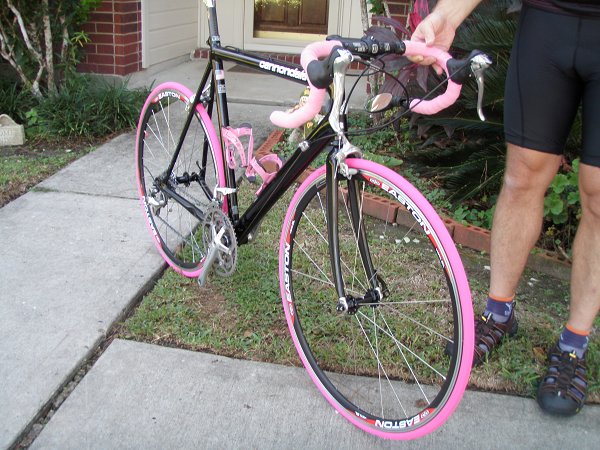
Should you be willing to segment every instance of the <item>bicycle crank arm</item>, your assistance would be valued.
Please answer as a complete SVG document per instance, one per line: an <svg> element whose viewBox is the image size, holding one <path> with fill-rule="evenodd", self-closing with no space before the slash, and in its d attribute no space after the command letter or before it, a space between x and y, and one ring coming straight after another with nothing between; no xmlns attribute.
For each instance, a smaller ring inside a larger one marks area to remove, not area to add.
<svg viewBox="0 0 600 450"><path fill-rule="evenodd" d="M198 278L198 283L200 287L204 286L208 277L208 274L212 267L219 253L220 249L218 244L226 231L223 227L215 237L213 241L210 245L206 256L201 275Z"/></svg>

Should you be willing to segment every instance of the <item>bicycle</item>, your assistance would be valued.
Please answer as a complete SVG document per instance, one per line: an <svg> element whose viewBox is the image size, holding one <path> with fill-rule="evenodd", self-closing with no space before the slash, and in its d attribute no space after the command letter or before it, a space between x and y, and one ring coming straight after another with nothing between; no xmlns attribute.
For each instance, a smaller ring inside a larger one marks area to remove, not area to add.
<svg viewBox="0 0 600 450"><path fill-rule="evenodd" d="M291 337L302 362L316 386L332 406L351 423L376 436L394 439L413 439L435 430L451 415L463 395L471 369L474 338L472 305L468 283L458 252L441 218L420 192L395 171L361 157L363 153L349 141L344 81L349 65L355 59L365 61L390 53L434 55L448 74L448 66L458 69L447 80L446 93L431 100L407 100L384 95L377 97L372 110L382 110L396 105L428 114L454 103L461 90L455 79L473 65L474 58L458 61L442 51L409 41L379 42L372 39L335 38L308 46L303 52L300 66L221 46L215 0L205 0L209 19L210 57L196 93L177 83L164 83L153 89L142 110L136 138L136 174L139 193L148 228L160 254L176 272L205 284L209 272L228 277L235 271L238 246L253 241L263 217L319 154L328 149L327 162L308 176L296 189L282 224L279 257L279 276L282 302ZM250 135L247 129L230 127L226 95L224 61L231 61L310 87L309 102L293 113L275 112L270 119L278 125L294 129L318 114L327 91L334 99L327 113L285 163L277 162L278 171L267 174L261 162L246 155L238 137ZM241 215L238 200L238 157L249 179L259 174L264 181L255 199ZM211 121L215 104L217 109L218 132ZM449 345L455 346L450 358L443 350Z"/></svg>

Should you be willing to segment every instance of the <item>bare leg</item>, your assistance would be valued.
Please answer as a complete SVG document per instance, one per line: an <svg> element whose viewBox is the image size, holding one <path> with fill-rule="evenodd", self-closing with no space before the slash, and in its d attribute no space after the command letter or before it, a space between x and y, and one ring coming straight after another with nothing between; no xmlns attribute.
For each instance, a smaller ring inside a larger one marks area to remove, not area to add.
<svg viewBox="0 0 600 450"><path fill-rule="evenodd" d="M561 156L531 150L508 144L506 168L503 186L499 196L494 217L491 240L491 268L490 293L497 297L511 298L514 294L531 250L539 237L543 218L543 205L545 193L559 167L561 160Z"/></svg>
<svg viewBox="0 0 600 450"><path fill-rule="evenodd" d="M585 331L591 330L595 318L600 308L600 168L582 164L580 165L579 182L582 207L582 214L573 248L573 262L571 282L571 296L570 313L568 325L578 330Z"/></svg>

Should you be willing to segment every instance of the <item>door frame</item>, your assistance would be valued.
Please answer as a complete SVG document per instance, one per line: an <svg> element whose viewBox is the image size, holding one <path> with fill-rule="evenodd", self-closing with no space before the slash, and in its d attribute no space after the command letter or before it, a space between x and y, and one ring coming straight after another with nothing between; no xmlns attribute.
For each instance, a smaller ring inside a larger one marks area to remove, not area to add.
<svg viewBox="0 0 600 450"><path fill-rule="evenodd" d="M264 38L254 37L254 0L244 0L244 29L243 36L245 49L263 51L272 51L274 50L284 52L297 53L308 43L322 39L324 39L326 35L312 34L299 34L293 37L271 38ZM351 28L352 10L352 4L358 4L357 0L329 0L327 36L328 35L337 34L348 36Z"/></svg>
<svg viewBox="0 0 600 450"><path fill-rule="evenodd" d="M271 53L287 53L298 54L310 42L316 41L325 37L317 35L300 35L295 39L257 38L253 37L254 13L254 0L224 0L219 2L219 28L223 44L240 48L246 50ZM338 34L342 36L357 37L362 37L362 25L359 4L358 0L329 0L328 34ZM206 11L203 5L199 8L199 20L198 47L205 46L208 38L208 27L206 21Z"/></svg>

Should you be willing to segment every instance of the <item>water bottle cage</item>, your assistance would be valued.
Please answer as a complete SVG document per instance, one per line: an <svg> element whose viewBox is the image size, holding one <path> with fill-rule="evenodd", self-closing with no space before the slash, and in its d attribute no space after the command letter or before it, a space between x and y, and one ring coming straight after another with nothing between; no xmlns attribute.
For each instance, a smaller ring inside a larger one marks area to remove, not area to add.
<svg viewBox="0 0 600 450"><path fill-rule="evenodd" d="M234 170L238 167L246 168L245 176L252 183L256 183L256 175L258 175L263 181L255 195L259 195L266 186L273 178L283 164L279 157L274 154L269 154L264 156L257 160L253 155L253 136L251 127L243 126L239 128L226 127L222 129L222 137L225 148L227 163L230 169ZM276 165L276 170L272 172L268 172L264 167L265 163L270 163ZM240 137L248 137L247 150L245 153ZM239 167L236 159L236 152L239 159Z"/></svg>

